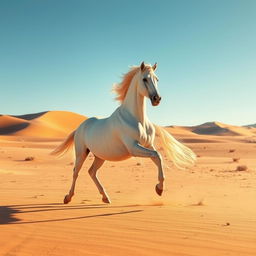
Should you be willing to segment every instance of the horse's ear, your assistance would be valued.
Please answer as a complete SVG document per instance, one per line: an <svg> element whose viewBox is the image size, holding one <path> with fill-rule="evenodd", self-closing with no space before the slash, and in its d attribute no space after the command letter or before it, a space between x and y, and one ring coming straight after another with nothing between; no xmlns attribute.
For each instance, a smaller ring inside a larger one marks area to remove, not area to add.
<svg viewBox="0 0 256 256"><path fill-rule="evenodd" d="M155 71L157 68L157 63L155 63L152 67L153 70Z"/></svg>
<svg viewBox="0 0 256 256"><path fill-rule="evenodd" d="M144 61L143 61L140 66L141 71L142 71L146 68L145 67Z"/></svg>

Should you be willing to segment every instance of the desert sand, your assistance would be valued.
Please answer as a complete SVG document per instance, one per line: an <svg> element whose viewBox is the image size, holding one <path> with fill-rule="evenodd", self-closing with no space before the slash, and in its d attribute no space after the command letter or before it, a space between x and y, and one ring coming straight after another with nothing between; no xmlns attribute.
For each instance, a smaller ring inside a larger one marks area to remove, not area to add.
<svg viewBox="0 0 256 256"><path fill-rule="evenodd" d="M239 256L256 255L256 128L240 127L214 122L192 127L171 126L165 129L196 152L198 159L194 167L179 171L170 161L165 161L166 185L162 198L156 194L154 188L157 181L157 169L149 159L133 158L120 162L106 162L99 172L99 176L113 203L109 205L103 204L96 188L87 171L94 157L90 154L81 171L77 182L76 191L71 203L67 205L62 204L64 196L68 191L72 180L73 152L68 153L62 159L48 155L63 139L87 117L68 112L54 111L36 114L20 116L0 116L0 233L0 255L38 255L95 255L113 256L117 255L152 256L160 255L183 256L219 256L226 255ZM245 166L238 170L237 166Z"/></svg>

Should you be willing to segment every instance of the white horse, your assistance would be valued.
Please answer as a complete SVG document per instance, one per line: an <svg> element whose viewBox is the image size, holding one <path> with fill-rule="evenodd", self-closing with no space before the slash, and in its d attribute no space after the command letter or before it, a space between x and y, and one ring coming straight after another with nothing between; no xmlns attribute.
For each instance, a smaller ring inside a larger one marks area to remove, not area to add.
<svg viewBox="0 0 256 256"><path fill-rule="evenodd" d="M69 135L65 141L52 152L53 155L59 155L65 153L74 142L76 159L73 171L73 181L69 192L64 199L65 204L69 203L73 197L77 178L84 161L91 151L95 157L93 163L89 170L90 175L97 187L104 203L110 203L109 197L97 177L97 171L103 164L105 160L114 161L120 161L132 157L143 157L150 158L156 165L158 169L158 183L155 188L158 195L161 196L164 188L164 174L161 154L154 147L155 134L159 135L162 145L162 147L166 154L174 163L177 167L193 164L196 158L194 153L188 148L180 143L169 134L165 129L155 125L150 122L146 114L146 104L145 99L149 98L153 106L157 106L161 100L158 91L157 85L158 79L154 72L157 67L156 63L152 66L142 62L140 66L132 67L128 73L124 75L123 80L120 84L115 85L113 89L117 94L117 99L122 104L107 118L99 119L94 117L86 120L74 131Z"/></svg>

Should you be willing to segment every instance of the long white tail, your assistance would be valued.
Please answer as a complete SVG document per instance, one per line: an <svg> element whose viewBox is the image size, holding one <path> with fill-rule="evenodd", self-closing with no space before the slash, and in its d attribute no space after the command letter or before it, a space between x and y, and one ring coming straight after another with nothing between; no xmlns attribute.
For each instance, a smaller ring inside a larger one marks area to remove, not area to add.
<svg viewBox="0 0 256 256"><path fill-rule="evenodd" d="M67 139L63 142L55 149L49 154L54 155L60 156L58 155L64 155L69 149L72 145L74 141L74 139L75 131L74 131L66 138Z"/></svg>
<svg viewBox="0 0 256 256"><path fill-rule="evenodd" d="M160 142L163 149L168 158L173 161L174 164L179 168L184 169L184 167L193 165L194 164L196 160L196 156L194 152L190 149L178 141L170 134L163 128L154 124L156 131L156 135L159 135L160 139Z"/></svg>

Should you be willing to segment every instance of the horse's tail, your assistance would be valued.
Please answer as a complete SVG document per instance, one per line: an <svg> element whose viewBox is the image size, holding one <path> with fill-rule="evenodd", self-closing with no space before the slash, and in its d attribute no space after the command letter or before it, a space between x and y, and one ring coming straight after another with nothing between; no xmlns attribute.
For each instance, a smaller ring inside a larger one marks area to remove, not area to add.
<svg viewBox="0 0 256 256"><path fill-rule="evenodd" d="M184 169L185 166L190 166L194 164L196 160L196 156L194 152L190 149L178 141L169 133L162 127L158 126L154 124L156 131L156 136L157 134L160 138L160 142L163 149L168 158L173 161L174 164L179 168Z"/></svg>
<svg viewBox="0 0 256 256"><path fill-rule="evenodd" d="M75 132L74 130L65 140L64 142L63 142L49 154L53 155L57 155L55 156L63 155L67 152L74 142L74 138Z"/></svg>

